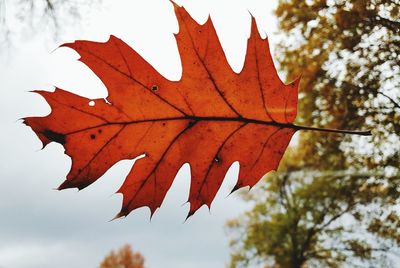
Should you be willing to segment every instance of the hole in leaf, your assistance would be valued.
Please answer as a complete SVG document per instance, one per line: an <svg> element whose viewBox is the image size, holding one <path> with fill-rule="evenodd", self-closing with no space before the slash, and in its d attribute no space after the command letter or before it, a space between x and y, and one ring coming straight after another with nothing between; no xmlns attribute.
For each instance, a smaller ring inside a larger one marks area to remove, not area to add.
<svg viewBox="0 0 400 268"><path fill-rule="evenodd" d="M91 101L87 104L92 107L94 107L96 105L95 101L91 100L93 101Z"/></svg>
<svg viewBox="0 0 400 268"><path fill-rule="evenodd" d="M151 90L155 92L159 90L157 89L159 89L157 85L153 85L151 88Z"/></svg>

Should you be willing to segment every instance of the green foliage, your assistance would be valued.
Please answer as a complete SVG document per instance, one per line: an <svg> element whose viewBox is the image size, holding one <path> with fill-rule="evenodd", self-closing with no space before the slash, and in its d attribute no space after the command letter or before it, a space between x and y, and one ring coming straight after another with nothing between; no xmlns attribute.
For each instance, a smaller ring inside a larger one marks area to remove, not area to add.
<svg viewBox="0 0 400 268"><path fill-rule="evenodd" d="M246 198L257 201L255 207L245 215L228 223L229 230L233 233L231 267L246 267L252 262L258 262L267 267L340 267L345 263L352 266L364 266L368 262L387 267L391 266L391 256L398 251L400 243L398 202L400 175L400 27L400 1L374 0L331 1L321 0L280 0L276 13L279 19L279 24L284 33L276 54L289 82L301 73L302 77L298 124L344 129L371 128L374 135L369 138L307 132L302 132L298 137L296 148L287 152L278 174L267 176L263 189L267 192L248 194Z"/></svg>
<svg viewBox="0 0 400 268"><path fill-rule="evenodd" d="M319 267L323 266L334 267L339 266L343 262L356 264L365 261L379 263L384 260L383 254L394 253L399 244L398 217L395 210L390 204L396 204L397 198L388 192L398 192L398 179L393 177L382 180L369 178L370 174L357 173L353 172L349 174L328 172L323 173L298 171L294 171L268 175L265 184L259 189L247 194L246 198L257 201L255 207L240 218L228 222L228 227L233 233L232 247L233 251L231 267L245 267L254 262L260 262L269 267ZM388 180L391 184L387 185Z"/></svg>

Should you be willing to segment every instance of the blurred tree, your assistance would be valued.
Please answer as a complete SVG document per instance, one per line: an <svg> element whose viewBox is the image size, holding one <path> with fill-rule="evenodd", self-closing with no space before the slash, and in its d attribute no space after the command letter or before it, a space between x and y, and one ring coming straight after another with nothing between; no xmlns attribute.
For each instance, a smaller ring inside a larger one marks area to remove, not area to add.
<svg viewBox="0 0 400 268"><path fill-rule="evenodd" d="M100 268L144 268L145 266L144 267L145 260L141 253L132 251L131 246L127 245L126 245L117 251L118 252L111 251L110 254L105 257L100 266Z"/></svg>
<svg viewBox="0 0 400 268"><path fill-rule="evenodd" d="M40 29L44 29L57 35L58 32L63 29L63 24L69 25L73 22L77 21L85 12L87 12L89 7L96 2L101 2L101 0L87 0L83 1L63 0L0 0L0 43L7 43L11 40L13 36L18 35L25 31L34 31Z"/></svg>
<svg viewBox="0 0 400 268"><path fill-rule="evenodd" d="M389 206L396 202L391 192L397 192L398 180L389 180L392 184L383 186L380 182L366 182L365 178L371 174L363 174L315 173L299 171L295 172L286 172L267 176L266 183L259 189L246 196L249 200L256 201L254 208L242 217L228 222L228 228L234 232L235 238L230 242L234 251L231 260L231 267L248 267L256 263L260 263L265 267L285 268L316 267L342 267L344 262L349 267L396 267L390 258L399 254L400 236L400 228L399 216L394 209L379 212L377 208L370 208L371 204ZM368 214L377 212L378 218L369 218Z"/></svg>
<svg viewBox="0 0 400 268"><path fill-rule="evenodd" d="M308 132L300 133L294 149L287 152L281 166L280 172L274 175L268 175L261 194L257 191L246 195L246 199L255 201L255 207L243 216L229 222L228 227L233 234L232 247L232 267L245 267L255 261L267 267L339 267L343 265L367 267L367 262L374 267L395 267L394 256L400 252L399 214L400 146L400 0L306 0L280 0L276 12L283 35L275 54L289 82L302 73L298 124L335 128L371 128L374 134L370 138Z"/></svg>

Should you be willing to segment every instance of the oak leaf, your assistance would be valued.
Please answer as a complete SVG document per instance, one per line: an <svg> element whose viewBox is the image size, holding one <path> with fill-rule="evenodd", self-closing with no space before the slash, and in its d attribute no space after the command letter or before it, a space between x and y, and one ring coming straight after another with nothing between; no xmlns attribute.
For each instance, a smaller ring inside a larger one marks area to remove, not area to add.
<svg viewBox="0 0 400 268"><path fill-rule="evenodd" d="M160 206L177 172L184 163L189 163L191 168L191 181L189 199L190 206L189 217L204 204L210 207L229 167L237 160L240 164L239 178L234 190L247 186L253 187L267 172L276 169L293 135L298 128L292 124L296 116L299 80L287 85L283 84L278 76L271 57L267 38L262 40L253 18L243 70L238 74L233 72L227 61L210 18L204 25L197 24L183 8L175 7L180 30L176 37L181 58L183 73L180 81L170 81L163 77L135 51L121 40L113 36L105 43L78 41L62 46L71 48L79 53L82 61L102 80L108 91L107 100L91 100L57 88L54 92L36 91L50 104L52 111L48 116L26 118L25 123L31 127L45 145L53 141L63 145L67 155L72 158L72 166L65 181L59 188L84 188L96 181L117 162L145 154L144 158L137 160L118 192L123 194L122 210L117 216L125 216L133 210L143 206L149 207L152 215Z"/></svg>

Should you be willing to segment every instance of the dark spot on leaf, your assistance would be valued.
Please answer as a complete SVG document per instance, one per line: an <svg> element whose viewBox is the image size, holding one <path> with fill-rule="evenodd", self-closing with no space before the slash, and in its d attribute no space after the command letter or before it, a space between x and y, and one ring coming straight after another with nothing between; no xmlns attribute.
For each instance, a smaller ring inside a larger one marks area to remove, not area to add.
<svg viewBox="0 0 400 268"><path fill-rule="evenodd" d="M66 143L65 136L64 134L58 133L51 130L44 130L42 133L46 138L52 141L59 143L63 145Z"/></svg>
<svg viewBox="0 0 400 268"><path fill-rule="evenodd" d="M74 186L80 190L84 189L85 188L91 184L91 180L90 178L86 178L89 180L85 181L80 181Z"/></svg>
<svg viewBox="0 0 400 268"><path fill-rule="evenodd" d="M153 85L151 88L152 91L155 92L159 90L157 89L159 89L157 85Z"/></svg>
<svg viewBox="0 0 400 268"><path fill-rule="evenodd" d="M188 126L189 128L193 126L196 122L195 120L191 120L190 122L189 120Z"/></svg>
<svg viewBox="0 0 400 268"><path fill-rule="evenodd" d="M102 129L99 129L98 132L100 135L102 133Z"/></svg>
<svg viewBox="0 0 400 268"><path fill-rule="evenodd" d="M238 184L236 185L235 185L231 192L231 194L236 191L242 187L242 186Z"/></svg>
<svg viewBox="0 0 400 268"><path fill-rule="evenodd" d="M96 139L96 135L92 134L91 133L90 137L92 140Z"/></svg>
<svg viewBox="0 0 400 268"><path fill-rule="evenodd" d="M186 221L192 216L193 216L195 212L193 211L189 211L189 212L185 220Z"/></svg>

